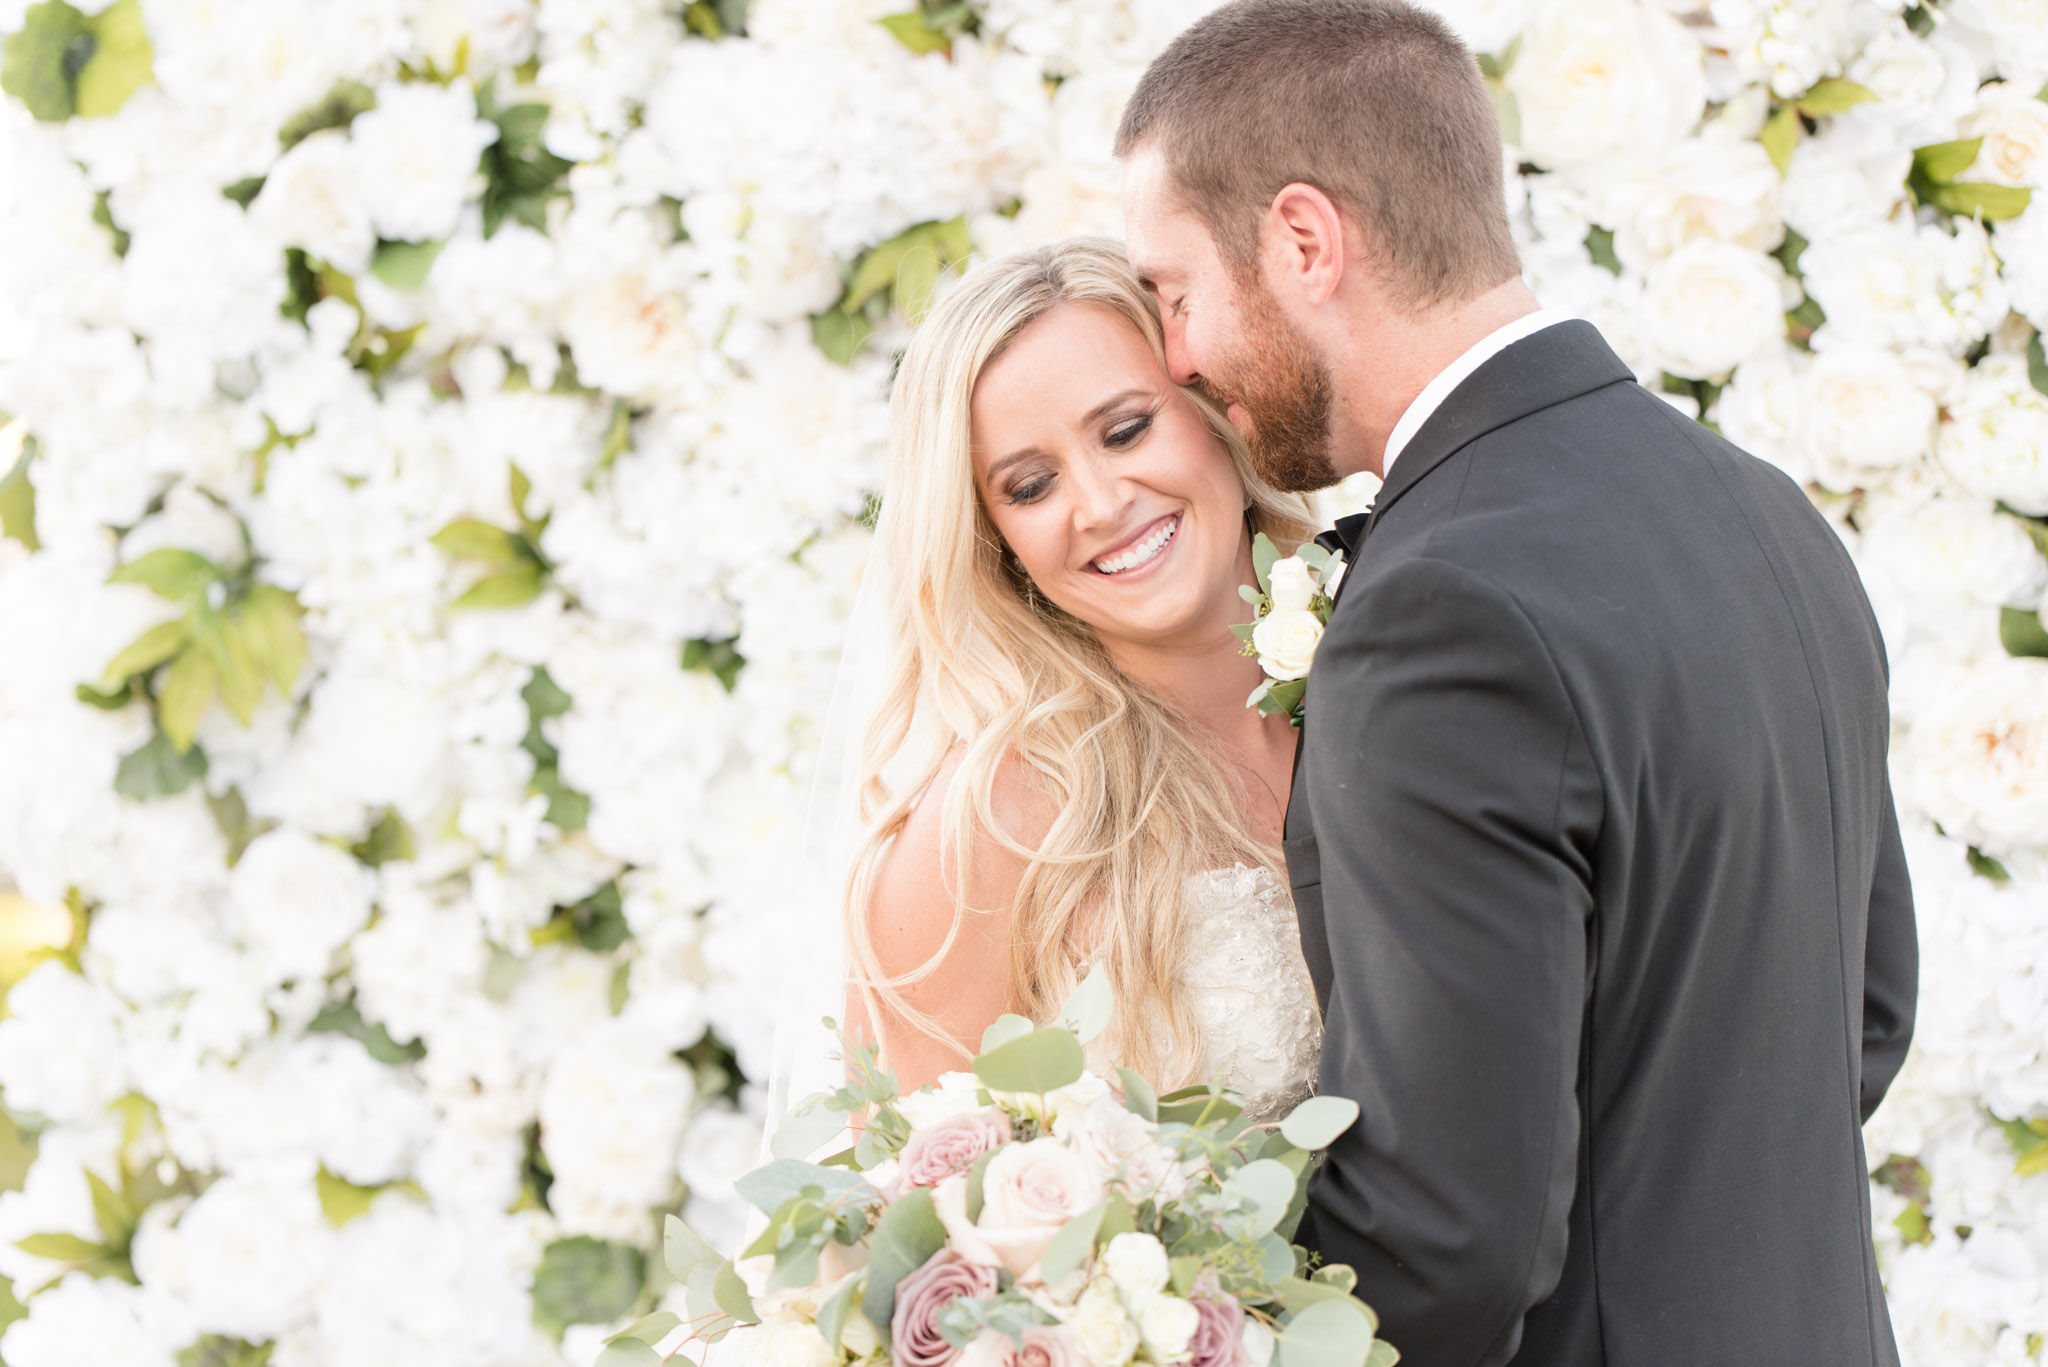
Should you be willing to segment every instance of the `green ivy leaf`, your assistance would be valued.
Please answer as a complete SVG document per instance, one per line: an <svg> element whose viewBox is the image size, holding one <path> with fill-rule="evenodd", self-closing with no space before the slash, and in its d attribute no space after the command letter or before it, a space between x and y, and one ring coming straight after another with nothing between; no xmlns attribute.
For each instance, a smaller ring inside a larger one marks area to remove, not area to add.
<svg viewBox="0 0 2048 1367"><path fill-rule="evenodd" d="M1788 103L1782 106L1768 119L1759 135L1759 141L1782 176L1789 174L1793 153L1804 131L1796 105Z"/></svg>
<svg viewBox="0 0 2048 1367"><path fill-rule="evenodd" d="M436 259L446 245L445 241L411 242L381 241L370 262L370 271L379 280L393 289L410 293L422 288Z"/></svg>
<svg viewBox="0 0 2048 1367"><path fill-rule="evenodd" d="M20 100L34 118L47 122L62 122L76 111L76 77L93 52L92 24L81 12L60 0L46 0L25 10L21 28L7 38L0 50L0 89Z"/></svg>
<svg viewBox="0 0 2048 1367"><path fill-rule="evenodd" d="M149 628L116 655L105 670L104 681L108 690L123 688L122 702L125 703L125 683L131 676L146 673L183 651L192 642L192 624L189 614Z"/></svg>
<svg viewBox="0 0 2048 1367"><path fill-rule="evenodd" d="M544 587L544 572L538 564L528 563L513 569L489 575L476 582L451 605L454 610L488 610L522 606L539 597Z"/></svg>
<svg viewBox="0 0 2048 1367"><path fill-rule="evenodd" d="M280 127L279 138L282 148L288 150L316 132L348 128L357 117L375 107L377 98L369 87L354 81L340 80L320 100L295 114Z"/></svg>
<svg viewBox="0 0 2048 1367"><path fill-rule="evenodd" d="M536 1325L557 1339L570 1324L608 1324L628 1312L639 1298L645 1279L644 1257L638 1249L585 1236L578 1236L553 1242L545 1250L533 1280L533 1320Z"/></svg>
<svg viewBox="0 0 2048 1367"><path fill-rule="evenodd" d="M1067 1221L1047 1245L1041 1255L1040 1264L1045 1281L1055 1284L1080 1267L1092 1252L1107 1209L1107 1205L1100 1205Z"/></svg>
<svg viewBox="0 0 2048 1367"><path fill-rule="evenodd" d="M31 451L24 418L0 425L0 462L9 465L7 473L0 477L0 535L15 540L32 552L40 548L35 525L35 492L30 476Z"/></svg>
<svg viewBox="0 0 2048 1367"><path fill-rule="evenodd" d="M134 92L153 81L153 50L145 29L139 0L118 0L93 20L94 52L79 71L76 86L76 113L81 117L103 117L117 112Z"/></svg>
<svg viewBox="0 0 2048 1367"><path fill-rule="evenodd" d="M1928 198L1929 202L1942 211L1964 217L1978 217L1987 222L2011 219L2023 214L2030 203L2031 189L1986 183L1970 182L1937 185Z"/></svg>
<svg viewBox="0 0 2048 1367"><path fill-rule="evenodd" d="M137 801L177 794L205 775L208 765L204 751L196 745L180 750L160 728L140 748L122 757L118 765L114 787L118 795Z"/></svg>
<svg viewBox="0 0 2048 1367"><path fill-rule="evenodd" d="M1156 1093L1149 1081L1131 1069L1119 1067L1117 1071L1123 1085L1125 1108L1146 1120L1154 1123L1158 1122L1158 1101Z"/></svg>
<svg viewBox="0 0 2048 1367"><path fill-rule="evenodd" d="M698 1266L717 1263L722 1259L712 1246L674 1214L664 1216L664 1264L677 1282L686 1284Z"/></svg>
<svg viewBox="0 0 2048 1367"><path fill-rule="evenodd" d="M1981 136L1918 147L1913 153L1912 173L1937 186L1951 183L1975 162L1984 140Z"/></svg>
<svg viewBox="0 0 2048 1367"><path fill-rule="evenodd" d="M1113 1012L1113 994L1104 966L1098 963L1068 997L1061 1010L1061 1025L1075 1035L1084 1046L1109 1025Z"/></svg>
<svg viewBox="0 0 2048 1367"><path fill-rule="evenodd" d="M209 560L189 550L166 547L151 552L115 570L108 582L138 584L171 601L188 602L201 596L222 577L222 571Z"/></svg>
<svg viewBox="0 0 2048 1367"><path fill-rule="evenodd" d="M951 36L927 26L925 16L920 12L912 12L888 16L877 21L914 53L950 52Z"/></svg>
<svg viewBox="0 0 2048 1367"><path fill-rule="evenodd" d="M1836 114L1862 103L1877 101L1879 97L1867 87L1845 78L1832 77L1821 80L1795 101L1800 112L1814 118Z"/></svg>
<svg viewBox="0 0 2048 1367"><path fill-rule="evenodd" d="M2048 657L2048 631L2037 612L2013 607L2005 607L2000 610L1999 632L2002 645L2010 656L2040 658Z"/></svg>

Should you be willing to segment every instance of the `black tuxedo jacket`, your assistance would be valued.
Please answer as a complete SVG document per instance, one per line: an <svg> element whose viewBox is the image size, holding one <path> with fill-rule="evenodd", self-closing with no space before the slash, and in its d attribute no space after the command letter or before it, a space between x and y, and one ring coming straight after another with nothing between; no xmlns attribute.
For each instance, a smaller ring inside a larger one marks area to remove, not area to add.
<svg viewBox="0 0 2048 1367"><path fill-rule="evenodd" d="M1496 355L1455 390L1399 457L1358 540L1313 667L1286 850L1304 945L1326 1022L1319 1090L1359 1101L1363 1115L1318 1171L1299 1241L1358 1269L1358 1293L1383 1314L1383 1334L1416 1367L1845 1367L1898 1362L1873 1254L1861 1126L1900 1068L1910 1035L1918 967L1911 895L1887 777L1887 666L1877 627L1845 549L1793 482L1647 393L1586 322L1538 331Z"/></svg>

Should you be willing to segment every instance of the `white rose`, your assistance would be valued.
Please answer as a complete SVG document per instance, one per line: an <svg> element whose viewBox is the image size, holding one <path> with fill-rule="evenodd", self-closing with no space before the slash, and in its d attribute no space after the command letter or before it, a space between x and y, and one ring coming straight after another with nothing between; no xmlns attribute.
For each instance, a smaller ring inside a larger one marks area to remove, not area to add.
<svg viewBox="0 0 2048 1367"><path fill-rule="evenodd" d="M1888 129L1871 123L1834 119L1815 136L1802 140L1794 150L1781 192L1784 221L1809 240L1817 242L1883 222L1903 200L1913 152Z"/></svg>
<svg viewBox="0 0 2048 1367"><path fill-rule="evenodd" d="M2024 84L2029 78L2037 85L2048 76L2048 9L2034 0L1955 0L1945 8L1944 15L1986 36L1988 52L2002 73Z"/></svg>
<svg viewBox="0 0 2048 1367"><path fill-rule="evenodd" d="M1453 28L1460 40L1473 52L1499 54L1520 34L1527 21L1534 0L1425 0L1424 7L1435 11Z"/></svg>
<svg viewBox="0 0 2048 1367"><path fill-rule="evenodd" d="M1667 13L1623 0L1544 0L1522 35L1522 48L1504 80L1520 106L1523 151L1530 160L1554 168L1585 164L1633 152L1661 148L1690 133L1705 108L1706 92L1701 43Z"/></svg>
<svg viewBox="0 0 2048 1367"><path fill-rule="evenodd" d="M1105 1101L1114 1103L1108 1082L1098 1073L1087 1071L1073 1083L1044 1094L1043 1100L1047 1114L1056 1126L1061 1117L1086 1111ZM999 1099L1015 1096L1021 1099L1027 1094L1000 1094Z"/></svg>
<svg viewBox="0 0 2048 1367"><path fill-rule="evenodd" d="M1931 448L1937 415L1934 401L1915 385L1905 365L1890 351L1853 344L1829 347L1817 354L1805 377L1805 441L1814 479L1827 487L1846 491L1866 482L1871 474L1921 458Z"/></svg>
<svg viewBox="0 0 2048 1367"><path fill-rule="evenodd" d="M1616 223L1614 247L1618 258L1632 270L1645 271L1687 242L1707 238L1767 252L1784 239L1779 207L1782 179L1767 152L1754 140L1696 136L1670 146L1650 165L1602 169L1603 184L1592 188L1609 206L1611 219Z"/></svg>
<svg viewBox="0 0 2048 1367"><path fill-rule="evenodd" d="M2006 605L2030 607L2039 601L2048 566L2017 518L1995 512L1990 501L1957 496L1895 501L1865 521L1857 559L1873 574L1886 574L1910 595L1935 601L1938 611L1952 615L1957 596L1988 609Z"/></svg>
<svg viewBox="0 0 2048 1367"><path fill-rule="evenodd" d="M643 1227L646 1209L664 1199L671 1188L694 1088L691 1074L682 1064L609 1024L591 1030L555 1056L540 1092L538 1108L543 1147L556 1178L549 1202L566 1231L629 1240Z"/></svg>
<svg viewBox="0 0 2048 1367"><path fill-rule="evenodd" d="M1247 1367L1267 1367L1274 1357L1277 1345L1273 1334L1262 1322L1248 1316L1245 1321L1240 1340L1241 1355Z"/></svg>
<svg viewBox="0 0 2048 1367"><path fill-rule="evenodd" d="M1296 680L1307 676L1316 649L1324 633L1324 624L1312 613L1305 610L1289 611L1275 610L1262 617L1254 629L1252 639L1262 670L1278 680Z"/></svg>
<svg viewBox="0 0 2048 1367"><path fill-rule="evenodd" d="M2048 515L2048 399L2032 386L2025 357L1994 355L1985 358L1971 371L1965 395L1952 407L1936 441L1939 462L1966 488L1982 496L2003 501L2020 512L2037 516Z"/></svg>
<svg viewBox="0 0 2048 1367"><path fill-rule="evenodd" d="M276 161L248 212L251 223L282 246L296 246L352 275L366 268L377 241L368 203L360 189L353 146L345 132L325 129L302 140Z"/></svg>
<svg viewBox="0 0 2048 1367"><path fill-rule="evenodd" d="M386 239L416 242L440 239L452 234L465 203L481 192L483 181L477 165L483 149L498 139L496 126L477 117L474 97L466 81L444 86L423 82L386 84L377 91L378 106L356 119L350 130L362 199L369 206L379 234Z"/></svg>
<svg viewBox="0 0 2048 1367"><path fill-rule="evenodd" d="M1773 464L1801 484L1812 478L1803 436L1805 393L1804 376L1810 361L1806 354L1783 342L1742 363L1718 399L1713 416L1726 437L1754 455Z"/></svg>
<svg viewBox="0 0 2048 1367"><path fill-rule="evenodd" d="M1291 556L1276 561L1269 570L1270 594L1274 609L1282 612L1303 611L1308 608L1317 588L1305 562L1298 557Z"/></svg>
<svg viewBox="0 0 2048 1367"><path fill-rule="evenodd" d="M1171 1361L1183 1354L1200 1323L1199 1313L1189 1301L1175 1296L1157 1295L1146 1302L1138 1314L1140 1333L1152 1356L1159 1361Z"/></svg>
<svg viewBox="0 0 2048 1367"><path fill-rule="evenodd" d="M2021 847L2041 845L2048 830L2048 660L2007 658L1957 675L1948 693L1933 700L1916 718L1909 734L1913 797L1949 836L2000 854Z"/></svg>
<svg viewBox="0 0 2048 1367"><path fill-rule="evenodd" d="M841 1352L828 1344L813 1322L791 1315L770 1317L757 1325L735 1329L724 1341L727 1346L723 1351L736 1363L744 1363L751 1367L834 1367L843 1360Z"/></svg>
<svg viewBox="0 0 2048 1367"><path fill-rule="evenodd" d="M1125 1297L1134 1303L1164 1291L1170 1273L1168 1256L1162 1243L1152 1235L1140 1231L1115 1235L1103 1249L1102 1267L1109 1279Z"/></svg>
<svg viewBox="0 0 2048 1367"><path fill-rule="evenodd" d="M2035 194L2026 212L2017 218L2003 221L1994 226L1996 251L2002 262L2002 278L2009 289L2012 307L2038 329L2048 332L2048 194Z"/></svg>
<svg viewBox="0 0 2048 1367"><path fill-rule="evenodd" d="M1763 253L1721 241L1695 240L1678 249L1647 276L1644 300L1650 344L1664 369L1688 378L1718 378L1785 336L1786 280L1780 264Z"/></svg>
<svg viewBox="0 0 2048 1367"><path fill-rule="evenodd" d="M251 843L230 875L230 904L243 942L260 961L272 981L321 979L327 974L334 952L368 922L373 876L350 855L288 827L266 833Z"/></svg>
<svg viewBox="0 0 2048 1367"><path fill-rule="evenodd" d="M898 1108L913 1130L925 1128L939 1121L984 1110L987 1104L978 1098L983 1086L972 1072L955 1071L941 1074L934 1084L905 1095L898 1102Z"/></svg>
<svg viewBox="0 0 2048 1367"><path fill-rule="evenodd" d="M1140 1333L1127 1314L1118 1294L1106 1284L1096 1283L1083 1292L1065 1325L1090 1367L1122 1367L1132 1359L1140 1345Z"/></svg>
<svg viewBox="0 0 2048 1367"><path fill-rule="evenodd" d="M1953 138L1956 121L1974 107L1979 76L1976 62L1962 45L1945 36L1924 39L1912 33L1901 19L1894 17L1864 46L1843 74L1872 92L1878 99L1855 106L1836 122L1861 124L1884 132L1900 150Z"/></svg>
<svg viewBox="0 0 2048 1367"><path fill-rule="evenodd" d="M331 1254L332 1234L310 1182L268 1182L229 1176L213 1184L187 1208L177 1225L177 1242L193 1319L200 1332L227 1334L255 1342L284 1335L310 1315Z"/></svg>
<svg viewBox="0 0 2048 1367"><path fill-rule="evenodd" d="M1975 162L1958 178L1965 181L1983 181L2009 186L2048 187L2048 105L2031 92L2006 82L1993 82L1980 90L1978 109L1963 121L1958 135L1965 139L1979 137L1984 139Z"/></svg>

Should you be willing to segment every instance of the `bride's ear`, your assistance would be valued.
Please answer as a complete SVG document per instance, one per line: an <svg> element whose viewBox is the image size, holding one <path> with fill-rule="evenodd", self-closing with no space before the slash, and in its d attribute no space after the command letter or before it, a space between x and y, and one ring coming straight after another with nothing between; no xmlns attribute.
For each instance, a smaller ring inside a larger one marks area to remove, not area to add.
<svg viewBox="0 0 2048 1367"><path fill-rule="evenodd" d="M1277 293L1290 294L1307 307L1319 307L1334 297L1345 272L1348 253L1343 218L1329 195L1312 185L1296 181L1280 188L1269 205L1262 243L1268 286Z"/></svg>

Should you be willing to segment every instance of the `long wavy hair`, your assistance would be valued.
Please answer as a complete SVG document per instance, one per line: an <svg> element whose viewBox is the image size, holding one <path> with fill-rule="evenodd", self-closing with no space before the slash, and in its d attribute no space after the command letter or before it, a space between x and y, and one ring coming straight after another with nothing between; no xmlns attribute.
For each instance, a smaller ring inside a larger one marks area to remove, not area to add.
<svg viewBox="0 0 2048 1367"><path fill-rule="evenodd" d="M999 537L975 486L970 448L970 404L979 376L1029 324L1064 305L1097 305L1129 321L1165 366L1158 309L1114 241L1083 237L976 267L923 321L903 358L892 396L892 447L876 550L892 574L887 637L898 651L863 741L857 780L863 835L850 871L845 904L852 979L872 1023L884 1009L934 1039L961 1046L904 997L951 952L967 916L1002 909L969 907L965 895L978 836L1027 861L1011 910L1013 980L1027 1015L1050 1020L1091 961L1105 965L1117 1008L1103 1042L1119 1061L1180 1084L1203 1078L1208 1062L1182 983L1184 889L1191 875L1233 863L1277 867L1279 852L1253 835L1232 782L1181 712L1117 668L1093 629L1038 595ZM949 756L960 761L943 797L941 857L955 911L942 947L926 963L893 977L881 968L870 935L869 903L887 852ZM1183 389L1234 464L1249 499L1248 523L1287 548L1314 534L1307 499L1275 490L1257 477L1238 432L1201 392ZM993 786L1005 762L1021 763L1056 816L1035 849L1003 830L993 810Z"/></svg>

